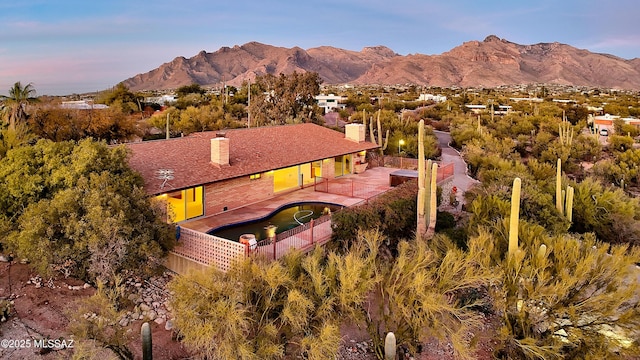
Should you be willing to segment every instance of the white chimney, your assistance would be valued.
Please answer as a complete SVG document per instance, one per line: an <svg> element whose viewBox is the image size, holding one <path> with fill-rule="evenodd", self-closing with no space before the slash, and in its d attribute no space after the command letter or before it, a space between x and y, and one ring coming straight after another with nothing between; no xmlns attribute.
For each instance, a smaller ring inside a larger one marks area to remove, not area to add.
<svg viewBox="0 0 640 360"><path fill-rule="evenodd" d="M357 124L353 123L355 124L346 124L345 127L345 138L359 143L360 142L364 142L365 140L365 129L364 124Z"/></svg>
<svg viewBox="0 0 640 360"><path fill-rule="evenodd" d="M224 137L224 133L218 133L216 138L211 138L211 163L222 166L229 165L229 144L230 142L228 138Z"/></svg>

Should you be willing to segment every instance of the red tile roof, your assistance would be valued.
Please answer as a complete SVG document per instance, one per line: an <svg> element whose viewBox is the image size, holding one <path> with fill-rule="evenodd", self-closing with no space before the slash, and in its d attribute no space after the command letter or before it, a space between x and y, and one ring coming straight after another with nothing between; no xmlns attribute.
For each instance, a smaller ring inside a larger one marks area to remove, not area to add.
<svg viewBox="0 0 640 360"><path fill-rule="evenodd" d="M126 145L131 151L130 166L142 174L147 192L151 194L158 194L177 189L181 189L228 179L287 167L365 150L376 149L377 145L370 142L356 142L345 138L344 134L322 126L308 123L302 124L242 129L233 129L225 130L225 137L229 138L230 166L220 166L211 163L210 139L217 137L215 131L195 133L183 138L132 143ZM173 179L167 181L167 185L162 189L163 180L159 179L157 171L163 169L173 170Z"/></svg>

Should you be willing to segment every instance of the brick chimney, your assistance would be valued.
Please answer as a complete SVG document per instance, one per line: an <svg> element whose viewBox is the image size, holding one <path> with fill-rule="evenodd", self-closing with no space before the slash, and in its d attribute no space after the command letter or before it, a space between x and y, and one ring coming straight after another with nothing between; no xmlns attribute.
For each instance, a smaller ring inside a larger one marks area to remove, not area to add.
<svg viewBox="0 0 640 360"><path fill-rule="evenodd" d="M225 166L229 165L229 144L230 142L228 138L226 138L224 133L217 133L215 138L211 138L211 162L216 165Z"/></svg>
<svg viewBox="0 0 640 360"><path fill-rule="evenodd" d="M365 129L364 124L346 124L345 127L345 138L359 143L365 141Z"/></svg>

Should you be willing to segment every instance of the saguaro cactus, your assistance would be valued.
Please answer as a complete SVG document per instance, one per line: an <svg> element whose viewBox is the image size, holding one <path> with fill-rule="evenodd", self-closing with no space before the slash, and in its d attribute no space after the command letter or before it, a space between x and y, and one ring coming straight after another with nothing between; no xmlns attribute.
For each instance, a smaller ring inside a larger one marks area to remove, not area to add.
<svg viewBox="0 0 640 360"><path fill-rule="evenodd" d="M427 230L429 234L434 234L435 230L437 213L437 178L438 164L434 162L431 166L432 166L430 173L431 177L429 184L430 185L429 198L428 224L428 228Z"/></svg>
<svg viewBox="0 0 640 360"><path fill-rule="evenodd" d="M561 214L565 215L569 221L572 221L572 212L574 193L574 188L568 185L566 191L562 188L562 182L561 159L558 159L557 163L556 182L556 207Z"/></svg>
<svg viewBox="0 0 640 360"><path fill-rule="evenodd" d="M363 111L363 116L362 114L363 123L365 130L366 133L367 125L366 115L366 111L364 108Z"/></svg>
<svg viewBox="0 0 640 360"><path fill-rule="evenodd" d="M384 359L387 360L395 360L396 358L396 338L393 332L388 332L385 339L384 352Z"/></svg>
<svg viewBox="0 0 640 360"><path fill-rule="evenodd" d="M570 123L567 121L563 110L563 119L561 124L559 124L559 138L561 145L566 145L570 146L572 145L573 135L573 129Z"/></svg>
<svg viewBox="0 0 640 360"><path fill-rule="evenodd" d="M520 206L521 184L521 178L515 178L513 182L512 194L511 199L511 206L509 236L508 252L509 256L513 256L518 248L518 236L519 214Z"/></svg>
<svg viewBox="0 0 640 360"><path fill-rule="evenodd" d="M538 261L542 261L546 255L547 248L545 244L541 244L538 250L537 255Z"/></svg>
<svg viewBox="0 0 640 360"><path fill-rule="evenodd" d="M417 232L420 234L435 232L435 227L437 212L437 198L436 194L437 186L437 171L438 165L430 160L426 160L424 150L424 122L422 119L419 124L418 137L418 196L417 201L418 205L417 224Z"/></svg>
<svg viewBox="0 0 640 360"><path fill-rule="evenodd" d="M556 178L556 207L561 214L563 214L562 194L561 183L561 160L559 157L557 161Z"/></svg>
<svg viewBox="0 0 640 360"><path fill-rule="evenodd" d="M152 360L152 337L151 330L149 324L146 322L142 324L141 331L142 344L143 360Z"/></svg>
<svg viewBox="0 0 640 360"><path fill-rule="evenodd" d="M565 203L565 213L567 218L571 223L572 221L572 211L574 195L574 188L570 186L567 186L566 196Z"/></svg>
<svg viewBox="0 0 640 360"><path fill-rule="evenodd" d="M388 128L384 139L382 137L382 130L380 118L381 114L381 110L379 108L377 118L377 128L378 136L377 140L374 134L373 124L373 120L370 121L369 124L370 135L371 141L375 143L381 147L380 149L382 153L382 151L386 150L388 144L389 136L389 132Z"/></svg>

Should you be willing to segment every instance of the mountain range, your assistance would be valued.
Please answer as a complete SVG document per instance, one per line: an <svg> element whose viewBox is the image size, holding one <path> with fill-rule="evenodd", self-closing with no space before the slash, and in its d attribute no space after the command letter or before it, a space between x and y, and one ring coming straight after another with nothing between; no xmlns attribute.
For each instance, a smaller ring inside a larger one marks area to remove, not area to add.
<svg viewBox="0 0 640 360"><path fill-rule="evenodd" d="M556 84L632 90L640 90L640 57L629 60L607 54L596 53L557 42L522 45L491 35L480 41L470 41L439 55L410 54L401 56L386 46L366 47L359 52L327 46L316 47L305 50L299 47L287 48L252 42L230 48L223 47L212 53L202 51L191 58L179 57L146 73L137 75L123 82L133 91L171 89L195 83L204 86L219 86L223 84L239 86L246 80L254 80L257 75L313 71L318 73L326 84L352 84L356 85L375 84L383 85L410 84L445 87L494 87L502 85L531 84Z"/></svg>

